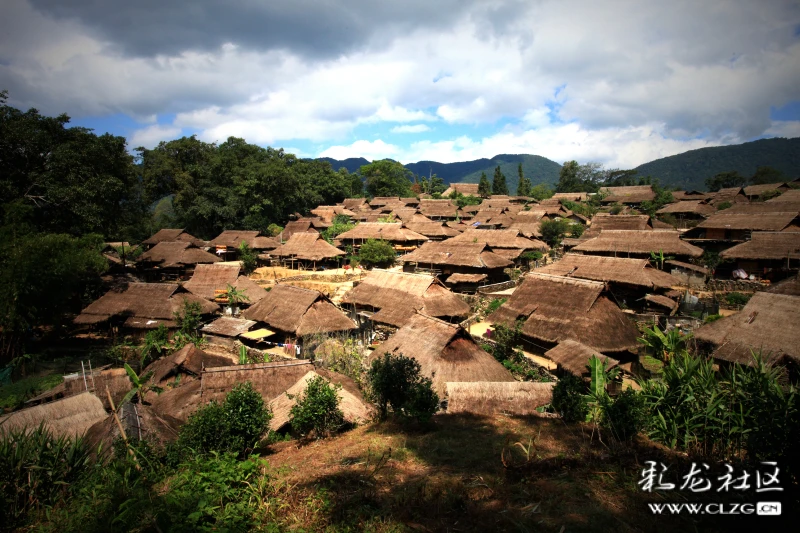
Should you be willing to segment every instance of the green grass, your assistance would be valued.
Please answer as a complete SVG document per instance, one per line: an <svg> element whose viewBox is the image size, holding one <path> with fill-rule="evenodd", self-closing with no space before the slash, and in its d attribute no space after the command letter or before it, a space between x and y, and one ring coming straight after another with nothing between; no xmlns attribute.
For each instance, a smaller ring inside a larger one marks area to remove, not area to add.
<svg viewBox="0 0 800 533"><path fill-rule="evenodd" d="M63 377L58 373L53 375L28 377L19 380L12 384L0 387L0 408L7 409L14 409L20 407L28 399L54 387L63 381Z"/></svg>

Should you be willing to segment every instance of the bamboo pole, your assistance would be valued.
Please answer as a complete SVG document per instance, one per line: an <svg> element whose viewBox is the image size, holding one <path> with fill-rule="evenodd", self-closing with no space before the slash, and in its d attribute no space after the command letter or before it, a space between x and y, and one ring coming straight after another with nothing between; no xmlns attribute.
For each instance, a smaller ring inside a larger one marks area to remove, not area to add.
<svg viewBox="0 0 800 533"><path fill-rule="evenodd" d="M135 454L129 443L123 426L117 414L116 408L110 393L108 386L106 384L106 391L109 404L111 408L112 414L117 425L120 431L121 437L125 443L129 453L135 462L135 466L137 470L141 471L141 467Z"/></svg>

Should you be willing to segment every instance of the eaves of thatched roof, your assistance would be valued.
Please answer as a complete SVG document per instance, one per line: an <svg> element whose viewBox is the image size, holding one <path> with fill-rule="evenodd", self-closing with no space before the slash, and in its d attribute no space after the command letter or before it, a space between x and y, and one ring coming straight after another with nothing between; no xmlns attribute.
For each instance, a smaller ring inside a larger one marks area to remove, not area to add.
<svg viewBox="0 0 800 533"><path fill-rule="evenodd" d="M687 200L666 205L657 211L657 214L695 214L704 216L708 216L716 212L716 209L703 201L697 200Z"/></svg>
<svg viewBox="0 0 800 533"><path fill-rule="evenodd" d="M319 233L293 233L287 242L269 253L274 257L292 257L296 259L311 261L320 261L337 257L345 254L345 253L324 240Z"/></svg>
<svg viewBox="0 0 800 533"><path fill-rule="evenodd" d="M161 242L187 242L200 247L205 244L203 241L189 234L183 229L165 229L158 230L154 235L142 242L142 244L149 245L155 245Z"/></svg>
<svg viewBox="0 0 800 533"><path fill-rule="evenodd" d="M643 185L639 186L603 187L600 192L608 195L602 199L602 203L612 203L616 202L625 203L640 203L644 201L651 201L655 199L655 193L650 185Z"/></svg>
<svg viewBox="0 0 800 533"><path fill-rule="evenodd" d="M264 323L275 329L294 335L301 336L319 333L326 333L356 329L356 325L349 318L318 291L280 284L276 284L267 294L264 298L243 312L242 317L251 320Z"/></svg>
<svg viewBox="0 0 800 533"><path fill-rule="evenodd" d="M662 252L666 255L673 255L695 257L700 257L703 253L702 249L680 239L680 235L677 231L667 230L633 231L621 230L603 230L595 237L587 240L574 247L573 250L588 253L616 253L621 255L630 254L645 254Z"/></svg>
<svg viewBox="0 0 800 533"><path fill-rule="evenodd" d="M591 220L592 231L613 230L637 230L641 231L649 229L648 225L649 219L649 215L613 215L606 213L597 213Z"/></svg>
<svg viewBox="0 0 800 533"><path fill-rule="evenodd" d="M477 415L490 416L502 414L509 415L523 416L535 414L537 409L542 406L551 403L554 383L505 381L506 382L447 382L445 386L447 405L446 414L468 413Z"/></svg>
<svg viewBox="0 0 800 533"><path fill-rule="evenodd" d="M490 251L488 246L483 243L475 243L455 242L451 239L439 242L428 242L416 250L401 257L403 262L415 262L419 264L449 265L476 268L498 269L512 266L512 262Z"/></svg>
<svg viewBox="0 0 800 533"><path fill-rule="evenodd" d="M425 236L408 229L402 228L402 223L392 223L366 222L356 225L353 229L339 235L336 239L340 241L376 239L402 243L411 242L420 242L429 240Z"/></svg>
<svg viewBox="0 0 800 533"><path fill-rule="evenodd" d="M461 234L451 239L451 242L481 242L487 244L492 250L496 252L498 248L517 249L525 251L528 250L535 250L546 251L550 249L544 242L534 239L529 239L519 236L519 230L515 229L483 230L484 229L468 229Z"/></svg>
<svg viewBox="0 0 800 533"><path fill-rule="evenodd" d="M649 288L667 288L681 283L678 279L667 273L651 267L647 259L620 258L573 254L566 254L562 259L536 270L537 273L549 274L597 281L621 283Z"/></svg>
<svg viewBox="0 0 800 533"><path fill-rule="evenodd" d="M728 259L773 260L800 259L800 233L792 232L753 232L750 241L742 243L721 252L721 257Z"/></svg>
<svg viewBox="0 0 800 533"><path fill-rule="evenodd" d="M618 365L617 359L610 358L579 342L571 340L564 340L556 346L544 353L544 356L555 362L563 369L579 377L589 373L587 366L592 356L596 356L603 361L607 361L607 368L612 368Z"/></svg>
<svg viewBox="0 0 800 533"><path fill-rule="evenodd" d="M209 246L224 246L232 248L238 248L244 242L251 248L257 250L270 250L275 248L280 244L276 239L259 235L259 231L235 230L226 230L214 239L209 242Z"/></svg>
<svg viewBox="0 0 800 533"><path fill-rule="evenodd" d="M51 402L13 412L0 418L0 434L9 431L33 430L42 425L56 436L78 437L83 435L90 427L108 416L100 399L91 392L84 392Z"/></svg>
<svg viewBox="0 0 800 533"><path fill-rule="evenodd" d="M136 261L140 263L156 263L161 268L184 266L184 265L207 264L223 261L219 257L196 247L189 242L177 241L162 241L157 244L147 251L142 254Z"/></svg>

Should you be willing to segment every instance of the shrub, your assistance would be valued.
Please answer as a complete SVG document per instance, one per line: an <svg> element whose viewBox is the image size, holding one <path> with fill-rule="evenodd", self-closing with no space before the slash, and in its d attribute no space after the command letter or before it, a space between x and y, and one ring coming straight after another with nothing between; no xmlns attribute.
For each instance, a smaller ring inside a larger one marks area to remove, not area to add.
<svg viewBox="0 0 800 533"><path fill-rule="evenodd" d="M498 298L500 299L495 299L490 302L487 308L487 315L492 313L494 312L502 306L507 300L507 298Z"/></svg>
<svg viewBox="0 0 800 533"><path fill-rule="evenodd" d="M63 377L59 374L44 376L32 376L21 379L13 383L6 385L0 386L0 413L4 409L15 409L23 406L24 402L28 399L54 387L63 382Z"/></svg>
<svg viewBox="0 0 800 533"><path fill-rule="evenodd" d="M417 361L401 354L395 355L386 352L382 358L374 360L368 373L369 395L373 402L377 405L380 419L387 419L390 410L397 415L416 418L421 421L427 421L438 409L439 397L433 389L431 380L420 376L421 366Z"/></svg>
<svg viewBox="0 0 800 533"><path fill-rule="evenodd" d="M553 394L552 405L555 411L562 417L564 421L569 423L585 421L588 414L588 408L585 399L586 388L584 383L581 378L569 373L564 374L553 388Z"/></svg>
<svg viewBox="0 0 800 533"><path fill-rule="evenodd" d="M273 237L277 237L278 236L283 232L284 228L284 227L274 223L271 223L267 228L266 232L269 236Z"/></svg>
<svg viewBox="0 0 800 533"><path fill-rule="evenodd" d="M704 323L710 323L720 319L723 318L722 315L718 314L711 314L713 315L709 315L704 319Z"/></svg>
<svg viewBox="0 0 800 533"><path fill-rule="evenodd" d="M197 453L204 454L211 452L231 452L244 456L253 449L262 435L267 431L272 415L260 394L254 390L251 382L245 382L235 386L227 395L221 404L213 400L191 415L185 425L181 428L177 444L180 450L192 450Z"/></svg>
<svg viewBox="0 0 800 533"><path fill-rule="evenodd" d="M339 392L341 385L332 385L326 380L320 376L316 376L307 382L306 389L297 400L295 404L291 409L291 425L293 430L301 435L306 436L313 432L315 437L320 438L327 436L341 428L344 423L344 416L339 406L340 402Z"/></svg>
<svg viewBox="0 0 800 533"><path fill-rule="evenodd" d="M529 251L531 252L526 252L521 255L520 258L526 261L536 261L542 258L544 254L540 251Z"/></svg>
<svg viewBox="0 0 800 533"><path fill-rule="evenodd" d="M561 218L553 220L543 220L540 224L540 231L544 240L551 246L557 246L565 235L571 230L571 223L567 220Z"/></svg>
<svg viewBox="0 0 800 533"><path fill-rule="evenodd" d="M637 392L629 388L622 392L617 398L608 400L602 403L603 417L603 426L610 431L619 440L629 440L646 427L647 415L644 398Z"/></svg>
<svg viewBox="0 0 800 533"><path fill-rule="evenodd" d="M250 248L248 244L243 241L238 248L239 254L239 258L242 270L245 276L249 276L257 267L258 254Z"/></svg>
<svg viewBox="0 0 800 533"><path fill-rule="evenodd" d="M624 208L621 204L617 203L611 207L610 212L613 215L617 215L621 213Z"/></svg>
<svg viewBox="0 0 800 533"><path fill-rule="evenodd" d="M731 292L725 295L725 299L729 305L743 305L747 304L750 299L752 295L747 295L737 292Z"/></svg>
<svg viewBox="0 0 800 533"><path fill-rule="evenodd" d="M717 210L723 210L732 207L732 203L728 201L724 201L717 205Z"/></svg>
<svg viewBox="0 0 800 533"><path fill-rule="evenodd" d="M573 223L570 228L570 234L572 238L580 238L583 234L585 230L585 228L582 224L578 223Z"/></svg>
<svg viewBox="0 0 800 533"><path fill-rule="evenodd" d="M141 354L141 361L143 367L148 360L160 357L169 346L169 332L167 328L164 324L159 324L158 328L150 331L146 333L144 344ZM180 315L176 312L174 317L179 318ZM184 304L188 303L184 300Z"/></svg>
<svg viewBox="0 0 800 533"><path fill-rule="evenodd" d="M372 266L386 264L393 262L396 256L396 252L388 241L372 239L368 239L361 247L359 251L359 261L363 264Z"/></svg>

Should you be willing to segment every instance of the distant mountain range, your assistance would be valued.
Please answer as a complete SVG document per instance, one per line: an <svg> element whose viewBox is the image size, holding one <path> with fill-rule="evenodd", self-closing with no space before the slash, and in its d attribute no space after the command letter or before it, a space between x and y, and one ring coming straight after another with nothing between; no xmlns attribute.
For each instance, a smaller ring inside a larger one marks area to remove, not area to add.
<svg viewBox="0 0 800 533"><path fill-rule="evenodd" d="M705 190L705 179L721 172L736 171L746 177L753 176L758 166L770 166L782 172L789 179L800 177L800 138L772 138L735 145L699 149L652 161L636 167L639 175L658 179L663 186L677 187L688 190L693 189ZM506 176L509 189L513 194L516 190L518 181L518 165L522 162L523 172L534 184L543 183L553 186L557 183L561 165L542 156L523 154L502 154L489 159L485 158L466 162L442 163L431 161L422 161L405 165L410 170L420 176L435 174L448 183L478 183L483 171L491 181L496 166L500 166L501 170ZM343 160L320 158L331 163L334 169L345 167L350 173L371 162L363 158L351 158Z"/></svg>

